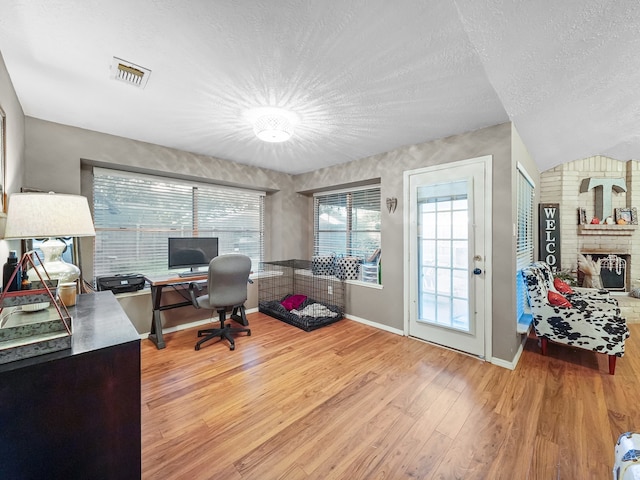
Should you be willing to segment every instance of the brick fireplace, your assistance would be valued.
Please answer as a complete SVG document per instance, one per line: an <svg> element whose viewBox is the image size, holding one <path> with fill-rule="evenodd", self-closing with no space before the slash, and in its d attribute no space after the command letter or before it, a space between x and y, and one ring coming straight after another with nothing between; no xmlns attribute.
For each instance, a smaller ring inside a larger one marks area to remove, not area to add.
<svg viewBox="0 0 640 480"><path fill-rule="evenodd" d="M603 193L611 196L611 211L603 212L603 216L614 215L615 208L640 207L640 163L634 160L620 161L602 156L596 156L563 164L541 173L538 202L543 203L558 203L560 208L560 221L561 269L569 271L581 281L581 276L577 270L578 253L593 255L594 259L603 255L611 265L612 270L601 274L602 278L609 277L614 282L622 283L621 287L609 288L615 291L628 291L632 288L640 286L640 231L637 225L593 225L589 223L596 214L597 203L602 204L596 193L596 189L582 191L581 186L586 178L624 179L626 191L613 191ZM579 225L578 208L584 208L586 215L587 224ZM618 274L622 264L625 273ZM624 262L617 261L613 258L621 258Z"/></svg>

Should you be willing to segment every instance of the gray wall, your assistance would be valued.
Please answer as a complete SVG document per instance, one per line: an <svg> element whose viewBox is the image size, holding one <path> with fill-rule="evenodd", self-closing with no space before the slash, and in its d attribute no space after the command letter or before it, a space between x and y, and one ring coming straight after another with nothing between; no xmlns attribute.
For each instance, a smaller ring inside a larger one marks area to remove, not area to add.
<svg viewBox="0 0 640 480"><path fill-rule="evenodd" d="M346 183L365 182L380 178L382 205L387 197L396 197L399 201L397 209L392 215L383 206L382 213L382 264L383 290L378 290L350 284L347 294L346 311L350 314L398 329L404 330L404 289L408 287L404 285L403 189L403 175L405 171L488 155L493 155L493 258L491 262L492 273L493 317L487 320L493 322L493 356L506 361L513 360L522 340L516 331L515 308L515 240L513 236L512 220L515 216L513 172L515 165L512 155L512 124L504 124L417 145L406 146L390 152L297 176L295 180L297 190L302 192L322 190ZM514 140L516 145L522 144L518 137ZM508 257L502 252L513 252Z"/></svg>
<svg viewBox="0 0 640 480"><path fill-rule="evenodd" d="M512 179L512 183L511 202L513 206L512 211L512 222L514 230L517 223L517 180L518 178L517 165L519 162L534 182L534 217L533 221L534 245L534 259L537 259L538 239L538 209L535 205L539 202L540 194L540 173L535 163L531 157L514 125L512 125L512 149L513 167L511 171ZM510 251L505 244L504 250L496 250L499 252L510 252L508 259L503 257L505 262L509 262L515 279L517 273L516 254L516 243L517 239L514 236ZM511 303L510 308L516 309L517 296L514 289L514 293L507 299ZM501 340L497 338L494 330L494 343L498 342ZM522 336L521 341L522 345L526 340L526 336ZM504 296L502 302L508 301Z"/></svg>
<svg viewBox="0 0 640 480"><path fill-rule="evenodd" d="M347 291L347 313L400 330L404 328L403 204L403 171L487 155L493 155L493 258L491 264L493 279L493 356L506 361L513 360L521 341L516 332L515 317L514 254L506 262L504 252L515 252L512 224L515 215L513 147L522 145L509 123L417 145L406 146L387 153L293 177L285 174L185 152L26 117L26 175L28 187L71 193L81 193L81 161L131 170L172 175L271 191L265 206L267 259L309 258L312 251L311 192L356 183L366 183L380 179L382 199L395 196L400 202L395 214L382 210L383 286L382 290L349 284ZM127 313L134 318L134 323L144 325L149 319L148 301L141 298L138 309L131 306Z"/></svg>
<svg viewBox="0 0 640 480"><path fill-rule="evenodd" d="M26 117L26 187L91 196L90 171L85 166L93 165L164 175L268 191L265 206L265 256L267 260L289 258L305 258L309 232L299 226L307 223L305 203L300 200L305 198L294 191L293 179L290 175L172 149L124 138ZM119 300L139 332L149 331L150 321L150 301L148 295L124 296ZM164 326L170 327L208 317L208 312L177 309L163 313ZM92 248L92 238L82 239L83 273L92 278L91 252ZM250 286L248 308L255 308L257 304L257 283Z"/></svg>
<svg viewBox="0 0 640 480"><path fill-rule="evenodd" d="M0 55L0 106L5 114L5 149L4 194L16 193L23 186L25 145L25 117L1 54ZM20 251L20 240L7 241L3 240L0 243L0 260L3 265L10 249ZM0 231L4 232L6 206L5 204L4 212L0 211Z"/></svg>
<svg viewBox="0 0 640 480"><path fill-rule="evenodd" d="M294 190L291 176L277 172L163 147L156 145L26 117L26 178L29 187L64 193L81 194L81 162L111 168L173 176L188 179L269 191L265 215L268 242L267 249L267 259L280 259L284 255L302 255L301 246L306 239L301 237L299 226L307 211L299 207L298 196ZM285 235L269 235L271 230L288 233ZM284 210L288 215L280 214Z"/></svg>

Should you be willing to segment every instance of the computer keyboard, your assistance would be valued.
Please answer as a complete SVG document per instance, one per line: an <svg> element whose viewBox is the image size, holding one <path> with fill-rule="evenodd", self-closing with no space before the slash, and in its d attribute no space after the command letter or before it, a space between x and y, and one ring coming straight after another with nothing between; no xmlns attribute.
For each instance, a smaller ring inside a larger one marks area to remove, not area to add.
<svg viewBox="0 0 640 480"><path fill-rule="evenodd" d="M190 271L184 271L186 272L181 272L177 275L181 278L185 278L197 276L201 276L206 274L208 272L202 271L198 271L194 272Z"/></svg>

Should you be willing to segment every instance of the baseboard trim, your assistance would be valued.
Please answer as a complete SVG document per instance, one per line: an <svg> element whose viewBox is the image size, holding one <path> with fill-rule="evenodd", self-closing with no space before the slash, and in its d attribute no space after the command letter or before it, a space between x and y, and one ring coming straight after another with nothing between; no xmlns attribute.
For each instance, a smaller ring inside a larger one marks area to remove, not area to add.
<svg viewBox="0 0 640 480"><path fill-rule="evenodd" d="M385 331L398 335L404 336L404 332L402 330L352 315L346 313L345 318ZM513 360L509 362L492 356L491 363L493 364L511 370L515 369L522 354L524 348L523 344L521 344ZM211 323L211 319L204 319L163 329L163 334L173 333L179 331L202 326ZM254 313L259 311L257 307L246 310L246 314ZM143 340L148 338L149 332L140 334L140 339Z"/></svg>
<svg viewBox="0 0 640 480"><path fill-rule="evenodd" d="M163 335L166 334L197 327L203 326L211 323L211 319L204 319L196 321L178 325L171 327L163 328ZM249 314L258 312L257 306L256 308L246 309L244 313ZM139 334L141 340L147 339L150 332L148 332Z"/></svg>
<svg viewBox="0 0 640 480"><path fill-rule="evenodd" d="M359 317L353 315L345 314L345 318L382 330L395 334L402 336L404 336L404 332L402 330L391 327Z"/></svg>
<svg viewBox="0 0 640 480"><path fill-rule="evenodd" d="M395 334L402 336L404 336L404 332L402 330L391 327L352 315L346 314L345 318ZM500 367L509 369L510 370L514 370L518 363L524 349L524 344L521 343L514 359L510 362L492 356L490 363ZM456 350L451 350L459 353L463 353ZM477 357L470 355L474 358L478 358Z"/></svg>
<svg viewBox="0 0 640 480"><path fill-rule="evenodd" d="M346 314L345 318L385 331L398 335L404 336L404 332L402 330L352 315ZM493 364L511 370L515 369L522 354L523 350L523 344L521 344L512 362L509 362L492 356L491 363ZM183 324L163 329L163 334L173 333L179 331L201 326L211 323L209 319L205 319L197 321ZM140 334L140 339L144 340L148 338L149 332ZM254 308L246 310L247 314L258 312L258 308Z"/></svg>
<svg viewBox="0 0 640 480"><path fill-rule="evenodd" d="M491 362L493 364L511 370L515 370L524 349L523 343L521 343L517 352L513 360L510 362L494 357L492 357Z"/></svg>

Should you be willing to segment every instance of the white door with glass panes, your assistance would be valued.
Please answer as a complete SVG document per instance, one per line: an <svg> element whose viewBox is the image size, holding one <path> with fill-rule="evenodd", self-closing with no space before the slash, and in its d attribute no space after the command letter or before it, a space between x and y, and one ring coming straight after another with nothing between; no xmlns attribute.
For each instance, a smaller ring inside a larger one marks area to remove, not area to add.
<svg viewBox="0 0 640 480"><path fill-rule="evenodd" d="M407 272L408 298L408 335L484 358L490 353L489 332L490 293L487 256L490 245L491 216L490 187L491 157L488 156L405 173L405 196L408 202L405 236L408 240Z"/></svg>

